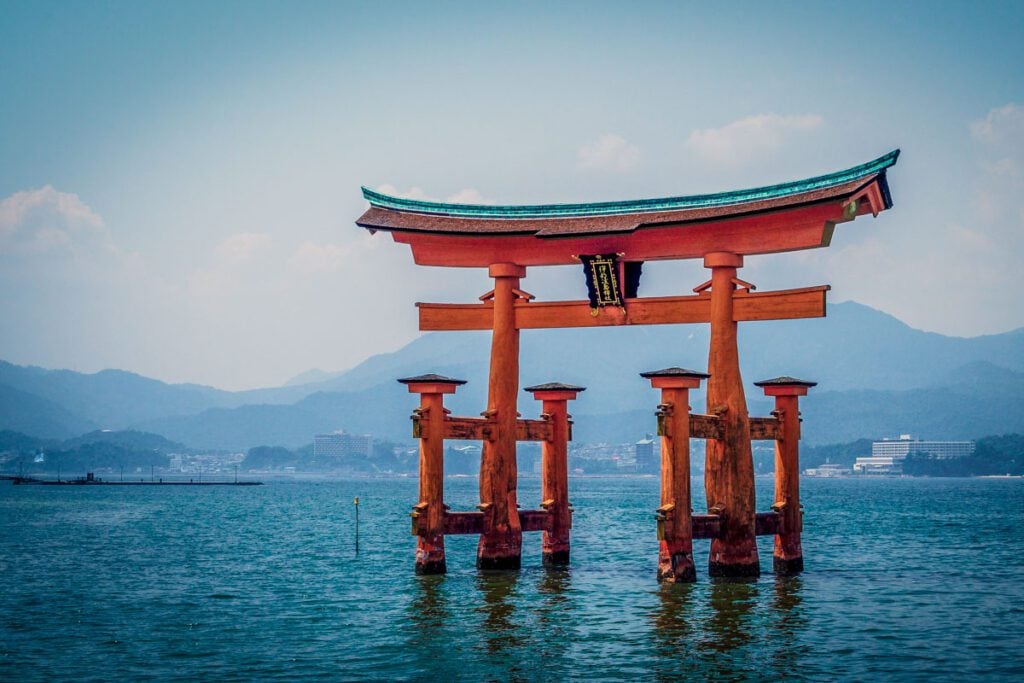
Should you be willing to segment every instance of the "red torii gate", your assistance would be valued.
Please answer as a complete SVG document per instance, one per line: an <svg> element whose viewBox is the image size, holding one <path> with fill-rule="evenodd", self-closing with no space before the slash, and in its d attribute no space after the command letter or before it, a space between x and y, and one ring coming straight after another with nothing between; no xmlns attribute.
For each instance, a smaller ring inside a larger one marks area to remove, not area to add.
<svg viewBox="0 0 1024 683"><path fill-rule="evenodd" d="M749 418L739 366L736 323L743 321L824 317L827 286L763 292L736 276L745 256L829 246L835 225L892 208L885 171L897 161L898 149L869 163L827 175L749 190L697 196L573 205L491 206L438 203L392 197L362 188L370 207L356 223L370 231L387 230L396 242L410 244L416 264L453 267L487 267L495 287L473 304L418 304L421 330L493 330L487 407L481 418L448 417L441 398L464 382L434 375L402 379L422 400L414 418L414 434L421 439L420 501L413 511L418 573L444 572L444 534L479 533L478 568L519 568L522 531L544 530L545 564L568 562L571 513L567 498L566 445L571 429L565 404L584 388L553 384L527 388L545 403L541 420L520 420L517 407L520 329L642 324L711 323L708 373L673 368L644 374L663 393L658 415L662 446L662 504L658 511L660 546L659 579L693 581L692 538L712 538L709 572L712 576L753 576L759 574L756 534L775 534L775 571L789 573L802 570L798 476L799 413L796 399L815 383L784 377L759 383L777 401L773 418ZM479 512L451 513L444 507L442 458L444 438L483 440ZM600 270L594 265L592 300L540 302L519 287L527 267L569 264L606 254ZM687 296L637 297L638 266L646 260L702 258L712 277ZM541 510L518 510L515 451L518 440L542 440L543 498ZM776 495L772 513L756 513L751 438L776 441ZM690 515L689 437L707 438L705 481L708 515ZM707 415L690 415L687 391L707 378Z"/></svg>

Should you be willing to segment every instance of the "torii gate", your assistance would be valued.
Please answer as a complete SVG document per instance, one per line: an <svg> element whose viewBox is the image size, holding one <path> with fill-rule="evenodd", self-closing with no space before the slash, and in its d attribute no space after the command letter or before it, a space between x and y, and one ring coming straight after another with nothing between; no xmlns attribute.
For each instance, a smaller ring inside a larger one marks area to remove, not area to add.
<svg viewBox="0 0 1024 683"><path fill-rule="evenodd" d="M520 329L710 322L711 332L707 374L677 367L643 374L663 393L658 413L662 447L662 505L658 510L660 549L659 579L693 581L692 538L712 538L709 572L711 576L758 576L757 533L776 535L775 570L786 574L802 570L797 452L800 427L796 399L815 383L787 377L756 383L777 400L773 418L748 417L737 348L737 322L824 317L828 286L761 292L736 276L745 256L829 246L835 225L868 213L875 216L892 206L886 175L900 153L898 149L867 164L827 175L748 190L706 195L588 204L493 206L439 203L393 197L362 188L370 207L356 223L370 231L389 231L396 242L410 245L416 264L451 267L487 267L495 287L473 304L418 303L420 330L493 330L487 409L481 418L448 417L441 398L464 382L432 374L400 380L421 397L413 434L421 439L420 500L413 513L413 531L418 537L417 572L445 572L444 534L480 533L476 565L486 569L519 568L522 531L544 530L544 564L568 562L571 512L567 497L566 446L572 428L565 405L584 388L553 384L527 388L544 403L541 420L521 420L517 411ZM482 439L479 512L449 512L443 502L443 439ZM639 297L635 290L643 261L702 258L712 277L687 296ZM587 264L591 300L540 302L519 287L528 267L580 263ZM520 440L542 440L543 500L541 510L517 510L516 443ZM772 513L756 513L751 438L776 441L776 495ZM708 515L691 515L689 484L689 437L707 438L705 481ZM689 415L688 390L707 378L707 415Z"/></svg>

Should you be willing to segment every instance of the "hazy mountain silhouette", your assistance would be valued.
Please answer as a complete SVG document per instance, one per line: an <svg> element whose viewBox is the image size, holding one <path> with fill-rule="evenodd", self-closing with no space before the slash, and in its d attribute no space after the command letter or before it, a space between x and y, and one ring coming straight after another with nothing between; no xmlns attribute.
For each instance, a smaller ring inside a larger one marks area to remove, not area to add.
<svg viewBox="0 0 1024 683"><path fill-rule="evenodd" d="M92 375L0 364L0 384L47 402L35 406L36 423L25 429L27 414L8 399L0 415L0 427L43 436L63 437L98 426L117 429L133 426L196 447L241 449L258 444L296 446L310 442L314 433L342 429L392 438L409 438L408 415L417 402L395 378L434 371L470 381L446 402L457 414L477 415L485 406L490 334L483 332L425 334L397 352L375 356L346 372L323 381L243 392L227 392L195 385L170 385L121 371L106 371ZM828 319L742 323L740 341L747 395L753 411L766 415L771 406L751 382L784 373L820 382L803 406L806 439L816 444L911 432L935 438L1022 431L1024 419L1012 406L1024 397L1024 330L971 338L956 338L915 330L895 318L853 302L830 305ZM522 385L550 381L572 382L589 387L571 409L577 420L576 439L582 441L630 441L653 429L652 413L658 397L638 372L674 365L705 369L709 336L706 325L524 331L522 338ZM519 412L534 416L540 407L523 393ZM703 396L697 391L690 402L696 411L703 410Z"/></svg>

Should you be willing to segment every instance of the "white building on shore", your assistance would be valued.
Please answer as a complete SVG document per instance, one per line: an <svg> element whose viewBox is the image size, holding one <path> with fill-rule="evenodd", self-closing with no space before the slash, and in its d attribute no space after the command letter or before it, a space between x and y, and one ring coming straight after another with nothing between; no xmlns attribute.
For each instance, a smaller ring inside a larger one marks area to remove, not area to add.
<svg viewBox="0 0 1024 683"><path fill-rule="evenodd" d="M871 456L858 457L853 467L854 474L902 474L904 460L913 455L942 460L971 456L975 449L975 441L927 441L913 438L910 434L901 434L899 439L885 439L873 442Z"/></svg>

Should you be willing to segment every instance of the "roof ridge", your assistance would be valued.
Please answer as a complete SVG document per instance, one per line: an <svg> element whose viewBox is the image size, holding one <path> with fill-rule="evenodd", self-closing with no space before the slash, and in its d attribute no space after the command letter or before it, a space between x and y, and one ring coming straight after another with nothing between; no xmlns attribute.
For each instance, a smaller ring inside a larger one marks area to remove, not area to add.
<svg viewBox="0 0 1024 683"><path fill-rule="evenodd" d="M714 207L795 195L837 185L873 175L882 174L896 163L901 150L897 149L876 159L841 171L800 180L748 189L697 195L590 203L519 205L483 205L436 202L395 197L362 186L363 197L374 207L408 212L456 217L514 219L556 218L626 214Z"/></svg>

